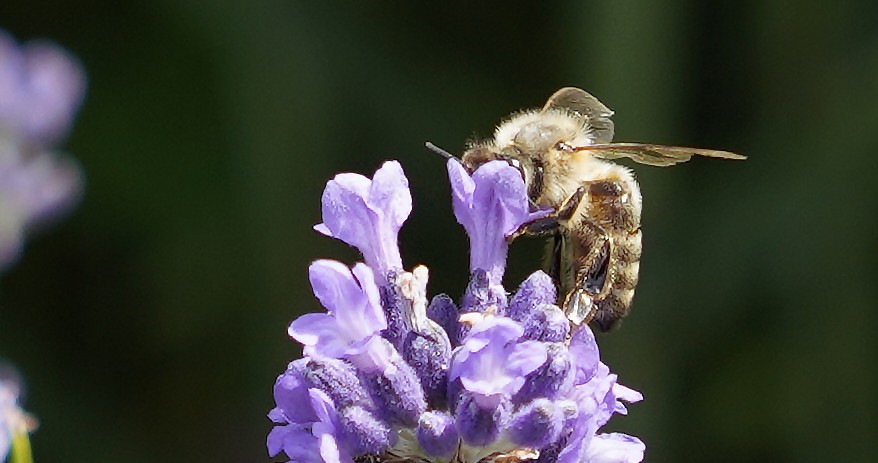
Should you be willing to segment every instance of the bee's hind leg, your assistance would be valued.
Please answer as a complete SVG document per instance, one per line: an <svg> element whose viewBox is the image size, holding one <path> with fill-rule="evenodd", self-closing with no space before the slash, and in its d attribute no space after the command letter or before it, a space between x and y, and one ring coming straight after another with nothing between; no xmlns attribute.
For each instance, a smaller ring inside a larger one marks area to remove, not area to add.
<svg viewBox="0 0 878 463"><path fill-rule="evenodd" d="M590 323L596 312L596 306L594 300L586 291L581 288L576 288L567 295L562 307L567 317L575 326L579 326L585 323Z"/></svg>

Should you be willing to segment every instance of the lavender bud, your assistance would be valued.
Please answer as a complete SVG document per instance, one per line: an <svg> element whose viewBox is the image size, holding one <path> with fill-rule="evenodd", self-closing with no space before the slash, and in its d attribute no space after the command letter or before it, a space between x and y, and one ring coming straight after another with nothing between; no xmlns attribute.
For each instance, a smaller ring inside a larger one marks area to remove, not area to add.
<svg viewBox="0 0 878 463"><path fill-rule="evenodd" d="M460 305L460 314L476 312L481 313L493 310L496 314L501 315L505 312L507 301L504 293L502 287L490 285L488 272L484 270L478 269L472 272L472 273ZM464 339L469 332L470 326L461 322L458 326L456 338L460 340Z"/></svg>
<svg viewBox="0 0 878 463"><path fill-rule="evenodd" d="M374 414L359 406L353 406L339 410L340 436L358 453L380 453L391 447L396 442L396 435L390 425L377 418Z"/></svg>
<svg viewBox="0 0 878 463"><path fill-rule="evenodd" d="M297 368L311 387L319 389L325 392L340 409L351 406L372 406L371 400L365 392L357 376L355 368L349 363L339 359L320 358L322 359L308 359L307 363L301 365Z"/></svg>
<svg viewBox="0 0 878 463"><path fill-rule="evenodd" d="M530 313L523 318L522 323L525 329L524 338L546 342L564 342L567 338L570 328L570 324L568 319L561 309L557 306L552 304L540 304L533 309Z"/></svg>
<svg viewBox="0 0 878 463"><path fill-rule="evenodd" d="M564 411L557 406L553 401L546 399L537 399L521 408L514 416L507 431L512 441L520 445L536 448L542 448L557 441L561 434L565 418Z"/></svg>
<svg viewBox="0 0 878 463"><path fill-rule="evenodd" d="M507 300L505 293L502 288L496 285L491 285L490 279L487 271L480 269L475 269L472 273L461 303L461 312L484 312L490 308L497 311L496 313L502 315L506 308Z"/></svg>
<svg viewBox="0 0 878 463"><path fill-rule="evenodd" d="M561 343L546 343L547 353L547 361L525 377L525 381L522 387L513 398L513 402L517 404L525 403L541 397L550 399L554 399L568 392L572 388L575 377L574 360L566 346Z"/></svg>
<svg viewBox="0 0 878 463"><path fill-rule="evenodd" d="M417 438L421 447L428 456L449 458L457 448L458 444L459 438L453 417L444 412L430 411L421 415L417 430Z"/></svg>
<svg viewBox="0 0 878 463"><path fill-rule="evenodd" d="M428 317L439 325L446 333L452 346L459 345L458 339L452 339L453 335L457 333L458 320L459 312L457 307L449 296L444 294L441 294L434 297L431 301L427 309L427 313Z"/></svg>
<svg viewBox="0 0 878 463"><path fill-rule="evenodd" d="M508 309L506 315L520 322L524 322L529 314L537 307L544 304L554 304L556 300L556 288L550 276L540 270L532 274L520 285L518 290L510 300Z"/></svg>
<svg viewBox="0 0 878 463"><path fill-rule="evenodd" d="M423 389L415 372L399 355L391 359L391 365L382 372L368 373L361 373L362 380L367 384L370 394L378 407L383 413L383 417L393 424L400 424L406 426L416 426L419 417L427 408Z"/></svg>
<svg viewBox="0 0 878 463"><path fill-rule="evenodd" d="M463 440L468 444L474 446L484 446L496 441L509 418L511 405L504 399L496 408L481 408L471 394L466 394L462 399L456 410L457 428Z"/></svg>
<svg viewBox="0 0 878 463"><path fill-rule="evenodd" d="M413 331L409 332L403 344L401 353L405 361L412 366L420 381L430 408L435 409L444 407L446 402L447 378L451 355L451 348L446 333L438 327L431 331L422 333Z"/></svg>

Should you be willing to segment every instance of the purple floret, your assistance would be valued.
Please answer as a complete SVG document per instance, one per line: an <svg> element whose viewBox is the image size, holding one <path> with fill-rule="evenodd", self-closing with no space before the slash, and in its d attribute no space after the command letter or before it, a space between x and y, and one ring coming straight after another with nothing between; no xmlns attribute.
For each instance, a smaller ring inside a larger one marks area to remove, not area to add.
<svg viewBox="0 0 878 463"><path fill-rule="evenodd" d="M546 213L531 213L525 184L519 172L506 162L494 161L484 164L470 176L466 169L456 160L452 159L446 164L452 188L452 198L454 213L458 221L465 229L470 241L470 272L480 269L486 271L491 285L501 285L504 272L508 246L507 237L513 234L523 224L541 216Z"/></svg>
<svg viewBox="0 0 878 463"><path fill-rule="evenodd" d="M338 175L326 185L322 199L323 223L316 225L315 229L321 233L339 239L356 248L361 252L367 265L374 269L379 280L382 281L388 271L403 268L398 246L398 232L412 210L412 199L408 187L408 182L398 162L391 161L384 164L371 179L358 174L347 173Z"/></svg>

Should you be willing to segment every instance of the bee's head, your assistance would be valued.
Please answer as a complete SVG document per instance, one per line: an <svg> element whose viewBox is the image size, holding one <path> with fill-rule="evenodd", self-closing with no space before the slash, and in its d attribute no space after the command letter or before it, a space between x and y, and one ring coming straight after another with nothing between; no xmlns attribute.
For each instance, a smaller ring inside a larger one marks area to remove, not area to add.
<svg viewBox="0 0 878 463"><path fill-rule="evenodd" d="M495 160L504 161L519 171L528 189L528 196L534 201L541 195L543 184L543 166L537 157L528 155L514 147L509 147L499 150L495 146L480 144L474 144L465 151L461 158L461 162L468 172L472 173L482 165Z"/></svg>

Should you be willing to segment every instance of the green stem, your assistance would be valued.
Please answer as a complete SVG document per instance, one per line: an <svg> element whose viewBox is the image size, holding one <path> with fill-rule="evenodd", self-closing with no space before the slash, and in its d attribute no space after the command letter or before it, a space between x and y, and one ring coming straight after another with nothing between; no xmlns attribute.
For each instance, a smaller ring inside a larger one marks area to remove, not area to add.
<svg viewBox="0 0 878 463"><path fill-rule="evenodd" d="M27 431L16 432L13 437L11 453L10 463L33 463L31 448Z"/></svg>

